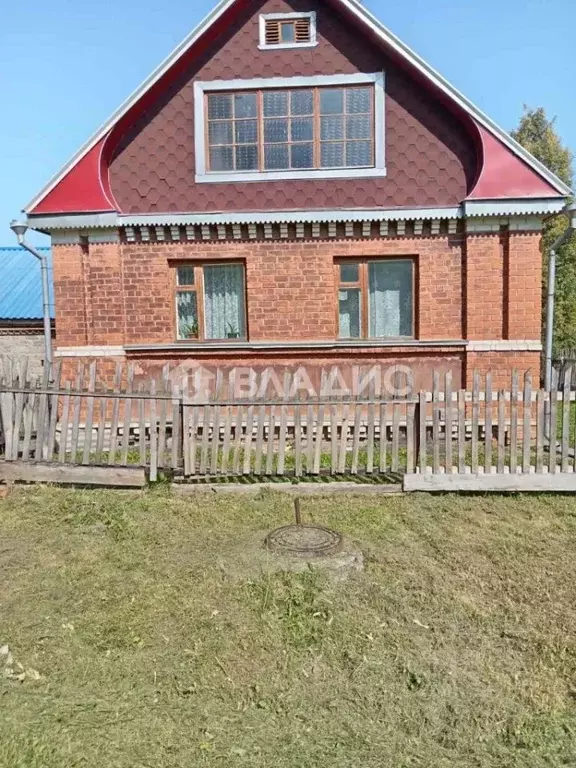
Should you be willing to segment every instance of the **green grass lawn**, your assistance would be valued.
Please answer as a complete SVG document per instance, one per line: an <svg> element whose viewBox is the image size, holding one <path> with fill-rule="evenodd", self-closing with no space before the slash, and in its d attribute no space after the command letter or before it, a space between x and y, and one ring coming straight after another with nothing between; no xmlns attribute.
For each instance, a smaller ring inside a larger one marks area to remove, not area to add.
<svg viewBox="0 0 576 768"><path fill-rule="evenodd" d="M0 503L0 647L8 644L12 659L0 650L0 767L7 768L193 768L200 766L267 768L407 768L573 766L576 740L576 503L568 497L333 497L302 499L305 517L343 531L366 552L366 570L342 584L329 583L312 573L266 576L245 554L259 544L265 531L292 519L291 499L268 492L255 498L207 493L185 498L172 497L168 488L136 493L31 488L14 491Z"/></svg>

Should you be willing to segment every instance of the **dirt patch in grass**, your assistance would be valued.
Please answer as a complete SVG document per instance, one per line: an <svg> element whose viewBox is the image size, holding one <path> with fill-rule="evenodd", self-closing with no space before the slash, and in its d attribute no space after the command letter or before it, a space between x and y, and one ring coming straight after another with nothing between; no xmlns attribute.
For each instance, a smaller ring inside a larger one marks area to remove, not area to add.
<svg viewBox="0 0 576 768"><path fill-rule="evenodd" d="M256 499L208 494L174 498L167 489L139 493L70 491L36 488L16 491L0 502L0 646L7 644L16 663L40 673L20 681L4 677L0 658L0 767L5 768L176 768L194 766L237 766L286 768L443 766L562 766L572 764L576 737L576 559L576 503L568 497L321 497L302 501L306 519L338 529L365 551L366 569L341 585L324 581L321 574L264 574L244 567L242 556L229 568L240 543L291 520L292 500L265 492Z"/></svg>

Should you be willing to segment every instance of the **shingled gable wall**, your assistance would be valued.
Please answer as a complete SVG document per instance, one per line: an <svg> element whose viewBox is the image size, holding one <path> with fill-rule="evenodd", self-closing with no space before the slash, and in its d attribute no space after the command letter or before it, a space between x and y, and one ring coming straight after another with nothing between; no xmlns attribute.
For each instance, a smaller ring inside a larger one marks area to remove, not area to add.
<svg viewBox="0 0 576 768"><path fill-rule="evenodd" d="M132 345L146 345L145 351L127 352L128 359L137 360L144 373L167 362L194 360L205 366L332 365L345 365L402 362L415 368L418 386L430 387L432 370L453 370L455 384L471 385L472 370L493 371L495 387L507 385L511 369L530 370L538 381L540 366L539 351L523 351L522 341L536 342L540 337L541 273L540 235L532 232L459 233L454 235L278 242L118 243L54 245L58 354L69 359L71 371L83 347L106 359L117 350ZM418 341L434 342L434 346L346 347L337 343L337 296L333 265L337 257L413 257L417 265L415 308ZM250 342L280 342L284 348L273 351L223 347L220 352L175 343L174 266L183 261L208 261L213 259L243 261L246 266L247 316ZM330 350L290 348L290 342L334 342ZM461 341L461 345L442 345L442 341ZM157 345L172 345L171 350L159 349ZM474 346L468 349L462 340L469 340Z"/></svg>
<svg viewBox="0 0 576 768"><path fill-rule="evenodd" d="M411 78L388 54L321 0L250 0L227 31L167 88L161 99L123 134L110 163L110 183L115 199L123 213L297 210L455 206L464 199L473 186L478 169L477 138L469 120L464 123L439 101L438 97ZM291 180L238 183L195 184L194 82L201 81L367 74L385 72L386 178L322 180ZM318 45L308 49L258 50L259 14L316 11L318 23Z"/></svg>

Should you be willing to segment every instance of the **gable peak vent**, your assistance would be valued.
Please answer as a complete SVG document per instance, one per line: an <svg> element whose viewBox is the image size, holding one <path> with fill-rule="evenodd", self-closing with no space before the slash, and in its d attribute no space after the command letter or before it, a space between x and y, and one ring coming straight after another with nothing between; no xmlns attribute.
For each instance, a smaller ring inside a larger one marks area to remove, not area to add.
<svg viewBox="0 0 576 768"><path fill-rule="evenodd" d="M316 45L316 13L305 13L272 14L260 16L260 49L276 48L309 47Z"/></svg>

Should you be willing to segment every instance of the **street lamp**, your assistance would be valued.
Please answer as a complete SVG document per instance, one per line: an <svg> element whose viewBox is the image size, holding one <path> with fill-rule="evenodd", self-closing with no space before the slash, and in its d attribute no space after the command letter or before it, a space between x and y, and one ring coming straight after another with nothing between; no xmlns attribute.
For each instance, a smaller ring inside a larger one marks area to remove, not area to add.
<svg viewBox="0 0 576 768"><path fill-rule="evenodd" d="M41 268L43 307L44 336L45 348L45 359L48 370L50 370L53 362L51 322L50 313L49 296L48 260L46 255L40 252L25 241L25 235L28 229L28 225L24 222L14 221L11 222L10 227L16 236L20 246L26 250L37 259L39 260Z"/></svg>

